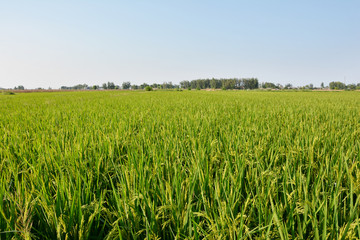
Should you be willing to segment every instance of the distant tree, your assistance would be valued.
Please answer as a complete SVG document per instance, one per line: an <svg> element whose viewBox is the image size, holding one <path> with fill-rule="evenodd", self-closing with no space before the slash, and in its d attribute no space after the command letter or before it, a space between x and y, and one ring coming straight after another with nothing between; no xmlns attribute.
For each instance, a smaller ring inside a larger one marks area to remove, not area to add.
<svg viewBox="0 0 360 240"><path fill-rule="evenodd" d="M140 89L144 89L148 86L150 86L146 83L144 83L140 85Z"/></svg>
<svg viewBox="0 0 360 240"><path fill-rule="evenodd" d="M69 87L69 89L73 89L78 90L87 89L88 85L86 84L78 84L72 87Z"/></svg>
<svg viewBox="0 0 360 240"><path fill-rule="evenodd" d="M278 87L273 83L270 82L266 82L262 84L262 88L269 88L274 89Z"/></svg>
<svg viewBox="0 0 360 240"><path fill-rule="evenodd" d="M134 90L140 89L139 88L139 86L137 85L131 85L131 89Z"/></svg>
<svg viewBox="0 0 360 240"><path fill-rule="evenodd" d="M329 85L330 89L345 89L346 87L347 86L343 83L338 81L336 82L330 82Z"/></svg>
<svg viewBox="0 0 360 240"><path fill-rule="evenodd" d="M345 87L350 90L355 90L357 86L354 84L349 84Z"/></svg>
<svg viewBox="0 0 360 240"><path fill-rule="evenodd" d="M210 81L210 87L213 89L221 88L221 81L217 79L212 78Z"/></svg>
<svg viewBox="0 0 360 240"><path fill-rule="evenodd" d="M173 89L174 87L175 86L171 83L173 82L164 82L162 85L162 89Z"/></svg>
<svg viewBox="0 0 360 240"><path fill-rule="evenodd" d="M323 90L324 86L324 82L321 83L321 87Z"/></svg>
<svg viewBox="0 0 360 240"><path fill-rule="evenodd" d="M108 82L107 85L107 89L115 89L115 84L112 82Z"/></svg>
<svg viewBox="0 0 360 240"><path fill-rule="evenodd" d="M153 88L158 88L156 89L161 88L161 85L156 83L155 83L154 83L150 86Z"/></svg>
<svg viewBox="0 0 360 240"><path fill-rule="evenodd" d="M106 83L103 83L102 86L103 89L108 89L108 87Z"/></svg>
<svg viewBox="0 0 360 240"><path fill-rule="evenodd" d="M131 83L129 82L123 82L122 85L122 89L130 89L131 85Z"/></svg>
<svg viewBox="0 0 360 240"><path fill-rule="evenodd" d="M290 84L286 84L284 88L285 89L291 89L292 87L292 85Z"/></svg>
<svg viewBox="0 0 360 240"><path fill-rule="evenodd" d="M94 85L93 84L92 89L95 90L99 89L99 86L98 85Z"/></svg>
<svg viewBox="0 0 360 240"><path fill-rule="evenodd" d="M61 86L61 88L59 89L66 90L80 90L87 89L90 87L86 84L78 84L74 86ZM49 89L51 89L50 86Z"/></svg>
<svg viewBox="0 0 360 240"><path fill-rule="evenodd" d="M190 87L190 82L185 80L180 82L180 87L185 89Z"/></svg>
<svg viewBox="0 0 360 240"><path fill-rule="evenodd" d="M20 85L14 88L16 90L24 90L25 89L24 86Z"/></svg>
<svg viewBox="0 0 360 240"><path fill-rule="evenodd" d="M215 89L217 88L217 80L213 78L213 79L210 80L210 88Z"/></svg>
<svg viewBox="0 0 360 240"><path fill-rule="evenodd" d="M229 89L254 89L259 88L259 84L258 79L254 78L246 78L240 79L236 78L218 79L213 78L211 79L199 79L190 81L190 86L192 89L196 88L205 89L209 88L218 89L222 88ZM182 87L186 85L184 81L180 83Z"/></svg>
<svg viewBox="0 0 360 240"><path fill-rule="evenodd" d="M258 79L254 78L249 78L251 79L244 79L240 80L244 83L243 84L244 89L255 89L259 88L259 86Z"/></svg>
<svg viewBox="0 0 360 240"><path fill-rule="evenodd" d="M152 91L153 90L152 87L148 86L146 86L145 89L145 91Z"/></svg>
<svg viewBox="0 0 360 240"><path fill-rule="evenodd" d="M193 89L196 89L197 85L196 80L192 80L190 83L190 87Z"/></svg>
<svg viewBox="0 0 360 240"><path fill-rule="evenodd" d="M236 83L235 79L223 79L222 82L222 87L226 89L234 89L236 84Z"/></svg>

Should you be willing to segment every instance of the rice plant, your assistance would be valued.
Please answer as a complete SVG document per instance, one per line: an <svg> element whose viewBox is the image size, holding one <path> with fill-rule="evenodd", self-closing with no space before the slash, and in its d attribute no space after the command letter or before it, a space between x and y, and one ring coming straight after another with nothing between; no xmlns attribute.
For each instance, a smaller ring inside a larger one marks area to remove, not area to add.
<svg viewBox="0 0 360 240"><path fill-rule="evenodd" d="M88 92L20 93L12 96L0 94L0 239L356 239L360 238L360 165L360 92L267 92L245 91L179 91L167 92L95 91Z"/></svg>

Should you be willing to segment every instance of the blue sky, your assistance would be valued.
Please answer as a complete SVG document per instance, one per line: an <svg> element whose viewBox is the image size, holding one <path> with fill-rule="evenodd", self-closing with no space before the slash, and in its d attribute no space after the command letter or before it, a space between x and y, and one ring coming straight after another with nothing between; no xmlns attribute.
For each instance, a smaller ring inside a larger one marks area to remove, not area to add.
<svg viewBox="0 0 360 240"><path fill-rule="evenodd" d="M146 0L130 1L65 1L21 1L15 0L0 2L0 87L12 87L23 84L26 88L72 86L80 83L99 84L110 81L120 85L123 81L129 81L135 84L169 82L178 83L183 80L218 77L257 77L260 82L290 83L296 86L312 83L317 86L323 82L327 84L331 81L344 81L348 84L360 82L360 0L338 1L329 0L279 1L244 1L214 0L202 1L189 0L175 1Z"/></svg>

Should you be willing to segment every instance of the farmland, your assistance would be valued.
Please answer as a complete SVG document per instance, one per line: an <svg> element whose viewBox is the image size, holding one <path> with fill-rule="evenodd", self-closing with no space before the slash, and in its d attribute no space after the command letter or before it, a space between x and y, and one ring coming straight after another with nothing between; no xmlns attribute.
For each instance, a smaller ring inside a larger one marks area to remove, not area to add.
<svg viewBox="0 0 360 240"><path fill-rule="evenodd" d="M152 92L132 91L85 91L80 92L26 93L0 96L0 239L223 239L351 239L360 237L360 153L360 92L284 92L238 91L156 91Z"/></svg>

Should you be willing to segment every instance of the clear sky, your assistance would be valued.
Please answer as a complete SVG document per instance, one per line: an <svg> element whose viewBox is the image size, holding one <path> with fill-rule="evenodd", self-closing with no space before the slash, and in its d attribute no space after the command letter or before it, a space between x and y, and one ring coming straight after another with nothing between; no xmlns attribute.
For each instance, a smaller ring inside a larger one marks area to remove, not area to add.
<svg viewBox="0 0 360 240"><path fill-rule="evenodd" d="M217 77L257 77L260 82L290 83L296 86L312 83L318 87L321 82L344 81L348 84L360 82L360 0L305 0L301 1L269 0L238 1L222 0L172 0L96 1L84 0L72 1L68 0L52 1L11 0L0 2L0 87L12 87L23 84L26 88L72 86L80 83L99 84L110 81L120 85L127 80L134 84L171 82L178 83L183 80Z"/></svg>

